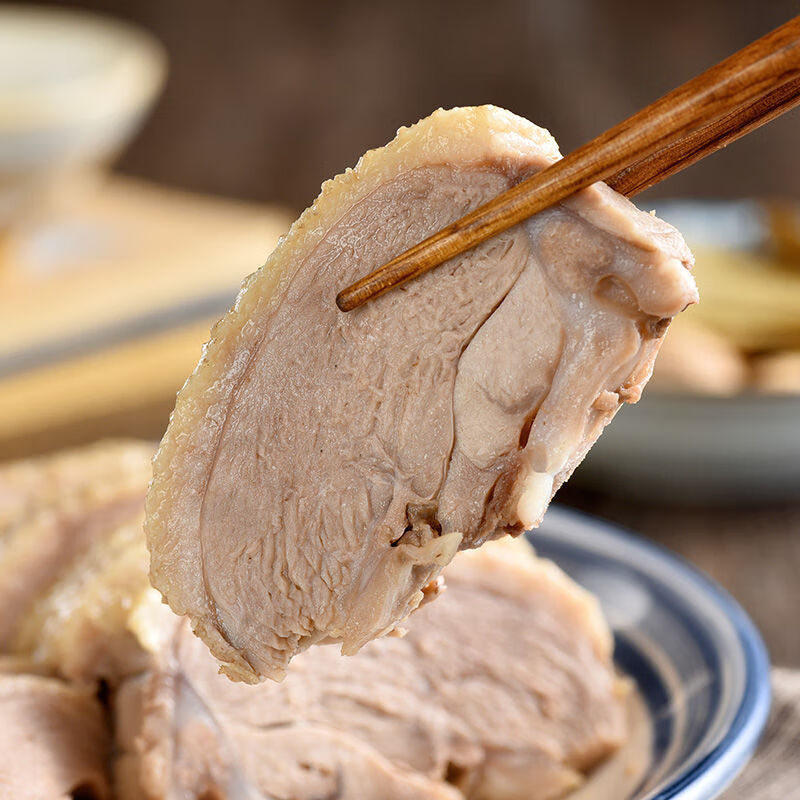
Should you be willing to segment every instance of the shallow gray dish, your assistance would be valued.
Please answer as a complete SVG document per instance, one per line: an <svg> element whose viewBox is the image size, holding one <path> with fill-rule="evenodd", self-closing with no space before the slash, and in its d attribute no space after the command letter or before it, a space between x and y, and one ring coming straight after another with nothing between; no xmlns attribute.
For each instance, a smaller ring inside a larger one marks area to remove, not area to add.
<svg viewBox="0 0 800 800"><path fill-rule="evenodd" d="M800 499L800 396L775 396L743 395L732 398L658 394L646 391L638 405L622 408L589 453L574 475L576 482L627 496L670 502L774 502Z"/></svg>
<svg viewBox="0 0 800 800"><path fill-rule="evenodd" d="M641 785L630 800L713 800L734 778L749 759L765 726L770 704L770 677L768 656L758 631L737 603L707 576L669 551L604 522L558 507L549 509L542 527L528 535L540 555L551 559L598 598L615 636L615 660L620 669L634 679L646 702L653 726L652 761Z"/></svg>

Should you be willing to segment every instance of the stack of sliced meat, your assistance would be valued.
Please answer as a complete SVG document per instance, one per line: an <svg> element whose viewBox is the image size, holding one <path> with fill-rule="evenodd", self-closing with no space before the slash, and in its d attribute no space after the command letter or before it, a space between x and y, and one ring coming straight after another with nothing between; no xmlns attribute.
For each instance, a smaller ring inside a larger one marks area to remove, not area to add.
<svg viewBox="0 0 800 800"><path fill-rule="evenodd" d="M447 590L408 619L406 637L387 637L367 644L356 657L342 657L336 647L317 647L298 657L282 684L243 685L218 674L218 664L183 619L174 615L149 585L140 509L125 522L109 516L107 525L29 527L32 576L40 576L47 564L49 579L11 626L14 658L7 657L0 681L0 711L6 743L0 749L0 797L148 798L154 800L226 798L404 800L415 798L557 798L583 782L585 773L618 747L625 737L624 691L611 666L611 638L594 600L549 563L536 558L526 542L498 542L459 556L446 572ZM0 469L4 508L29 508L17 516L33 518L66 506L89 519L99 491L86 491L95 481L112 503L114 479L125 497L137 479L141 501L151 448L137 443L115 443ZM0 588L18 576L0 572ZM37 548L37 535L52 544L47 550ZM28 744L21 750L10 745L20 737ZM22 467L32 479L23 487ZM104 707L94 697L99 686Z"/></svg>
<svg viewBox="0 0 800 800"><path fill-rule="evenodd" d="M70 673L70 660L86 661L82 640L75 638L61 652L51 649L48 639L64 636L73 622L66 607L62 619L42 619L41 636L27 642L25 630L34 627L38 609L62 593L69 604L69 574L80 575L78 566L90 551L102 547L117 525L134 525L141 540L142 508L153 448L149 443L111 442L49 457L0 466L0 653L0 742L0 798L79 798L86 800L111 797L108 761L112 751L106 711L97 698L101 674L93 667L93 677L70 685L60 679L61 666ZM101 609L77 596L72 604L88 620ZM146 574L146 562L137 566L140 577ZM85 643L99 650L106 646L97 641ZM87 581L97 576L83 575ZM116 585L108 588L116 595Z"/></svg>

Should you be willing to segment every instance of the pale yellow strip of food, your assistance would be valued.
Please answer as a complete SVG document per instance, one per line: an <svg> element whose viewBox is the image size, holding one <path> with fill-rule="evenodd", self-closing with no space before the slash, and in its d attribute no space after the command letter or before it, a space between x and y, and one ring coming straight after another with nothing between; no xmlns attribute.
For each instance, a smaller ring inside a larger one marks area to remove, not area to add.
<svg viewBox="0 0 800 800"><path fill-rule="evenodd" d="M222 293L229 293L232 300L242 279L261 266L291 222L290 215L281 209L172 191L130 179L114 178L84 205L74 211L58 225L65 231L74 226L75 235L89 237L86 245L74 245L75 255L70 257L70 243L36 244L35 236L5 243L0 261L0 357L68 338L74 335L113 326L145 314ZM41 248L54 250L52 269Z"/></svg>
<svg viewBox="0 0 800 800"><path fill-rule="evenodd" d="M199 359L202 345L209 337L209 330L215 320L209 318L185 327L156 336L141 339L78 359L30 372L22 373L0 382L0 438L19 437L30 431L38 431L94 416L138 407L167 396L174 395Z"/></svg>

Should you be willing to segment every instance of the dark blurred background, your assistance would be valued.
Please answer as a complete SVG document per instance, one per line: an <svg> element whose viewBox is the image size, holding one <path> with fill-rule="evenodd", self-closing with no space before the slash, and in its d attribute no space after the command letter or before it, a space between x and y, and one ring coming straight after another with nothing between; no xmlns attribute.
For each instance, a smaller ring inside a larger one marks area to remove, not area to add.
<svg viewBox="0 0 800 800"><path fill-rule="evenodd" d="M789 0L744 3L727 0L675 0L665 3L630 0L496 0L481 2L288 0L72 0L61 5L98 10L138 22L156 34L166 46L172 63L166 90L149 123L121 161L123 171L192 189L302 208L311 202L323 180L353 164L364 150L386 143L399 126L413 122L440 106L495 103L550 129L566 152L798 12L798 4ZM796 156L800 118L796 113L762 130L657 189L661 195L701 196L800 195L800 161Z"/></svg>

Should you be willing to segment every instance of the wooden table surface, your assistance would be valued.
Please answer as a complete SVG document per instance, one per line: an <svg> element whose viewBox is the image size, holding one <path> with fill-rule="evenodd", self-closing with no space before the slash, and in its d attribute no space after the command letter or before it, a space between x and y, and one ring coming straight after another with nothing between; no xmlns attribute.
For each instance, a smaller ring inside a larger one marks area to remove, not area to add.
<svg viewBox="0 0 800 800"><path fill-rule="evenodd" d="M797 504L782 507L704 508L669 508L652 505L645 506L618 498L598 495L568 485L559 492L557 501L620 524L665 545L694 563L726 588L748 612L761 631L774 665L800 667L800 487Z"/></svg>
<svg viewBox="0 0 800 800"><path fill-rule="evenodd" d="M79 199L50 222L23 230L3 241L0 250L0 442L0 460L26 456L109 436L161 437L177 391L196 364L211 327L233 301L243 278L262 264L294 216L284 209L193 194L119 176L111 176L96 190Z"/></svg>

